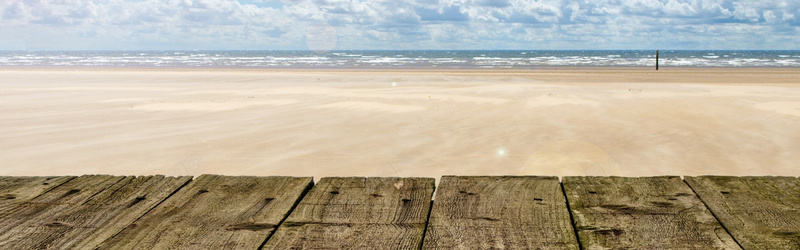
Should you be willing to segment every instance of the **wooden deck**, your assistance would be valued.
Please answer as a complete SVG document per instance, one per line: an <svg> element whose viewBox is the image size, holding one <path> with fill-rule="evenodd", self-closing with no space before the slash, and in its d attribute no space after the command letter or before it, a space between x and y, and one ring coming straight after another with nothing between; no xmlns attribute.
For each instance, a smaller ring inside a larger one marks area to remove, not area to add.
<svg viewBox="0 0 800 250"><path fill-rule="evenodd" d="M558 249L800 249L800 179L793 177L731 177L707 176L682 178L673 176L629 178L625 177L565 177L515 176L443 176L437 188L432 178L323 178L316 183L309 177L240 177L209 175L189 177L91 175L76 177L0 177L0 249L369 249L451 249L455 248Z"/></svg>

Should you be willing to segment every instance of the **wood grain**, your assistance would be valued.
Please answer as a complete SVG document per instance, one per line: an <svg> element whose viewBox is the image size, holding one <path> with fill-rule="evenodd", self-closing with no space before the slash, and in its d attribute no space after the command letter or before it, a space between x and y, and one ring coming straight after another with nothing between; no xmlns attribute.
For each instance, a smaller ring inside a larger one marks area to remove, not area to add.
<svg viewBox="0 0 800 250"><path fill-rule="evenodd" d="M297 201L312 186L312 179L308 177L301 178L293 177L240 177L209 175L202 175L167 200L120 233L99 247L103 249L257 249L271 234L277 226L286 216Z"/></svg>
<svg viewBox="0 0 800 250"><path fill-rule="evenodd" d="M647 249L741 249L692 191L679 177L674 176L633 178L629 177L564 177L563 184L573 216L579 240L585 249L603 249L607 248L620 249L634 248Z"/></svg>
<svg viewBox="0 0 800 250"><path fill-rule="evenodd" d="M429 222L423 249L485 249L489 248L508 249L579 249L571 223L570 217L558 177L514 176L471 177L465 176L443 176L440 181Z"/></svg>
<svg viewBox="0 0 800 250"><path fill-rule="evenodd" d="M300 203L271 239L266 244L265 249L417 249L421 245L434 189L434 178L352 178L322 178L319 182Z"/></svg>
<svg viewBox="0 0 800 250"><path fill-rule="evenodd" d="M176 190L189 181L190 177L177 178L158 176L135 177L131 176L83 176L71 180L18 206L11 211L12 216L4 217L0 225L0 249L34 249L57 248L61 249L84 248L92 248L122 230L166 198Z"/></svg>
<svg viewBox="0 0 800 250"><path fill-rule="evenodd" d="M0 221L2 221L4 217L9 216L8 211L12 209L16 206L44 193L74 178L73 176L64 176L60 177L0 177Z"/></svg>
<svg viewBox="0 0 800 250"><path fill-rule="evenodd" d="M793 177L737 177L715 176L702 176L700 177L686 177L686 181L695 191L713 213L728 230L742 247L746 249L800 249L800 180Z"/></svg>

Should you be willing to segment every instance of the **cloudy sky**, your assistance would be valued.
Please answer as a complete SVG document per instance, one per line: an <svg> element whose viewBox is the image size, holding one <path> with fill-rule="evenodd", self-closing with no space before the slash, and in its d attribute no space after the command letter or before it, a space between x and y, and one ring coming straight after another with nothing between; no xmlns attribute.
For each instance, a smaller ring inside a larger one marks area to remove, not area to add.
<svg viewBox="0 0 800 250"><path fill-rule="evenodd" d="M310 49L610 49L800 49L800 0L479 0L96 0L0 0L0 49Z"/></svg>

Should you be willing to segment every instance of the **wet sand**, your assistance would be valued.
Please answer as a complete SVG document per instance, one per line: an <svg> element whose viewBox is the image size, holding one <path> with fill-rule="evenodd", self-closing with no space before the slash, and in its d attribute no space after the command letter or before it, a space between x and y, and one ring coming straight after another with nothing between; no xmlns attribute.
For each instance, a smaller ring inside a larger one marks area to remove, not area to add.
<svg viewBox="0 0 800 250"><path fill-rule="evenodd" d="M232 175L357 176L526 175L610 175L633 176L668 175L800 175L800 69L667 69L659 70L630 68L503 70L342 70L338 71L298 70L78 68L5 68L0 73L0 175L70 175L93 174L137 175L161 174L172 175L224 174Z"/></svg>

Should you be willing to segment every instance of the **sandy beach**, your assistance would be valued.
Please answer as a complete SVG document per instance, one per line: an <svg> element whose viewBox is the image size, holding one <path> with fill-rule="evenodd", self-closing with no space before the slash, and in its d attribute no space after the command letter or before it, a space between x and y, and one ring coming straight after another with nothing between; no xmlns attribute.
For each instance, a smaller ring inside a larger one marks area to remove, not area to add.
<svg viewBox="0 0 800 250"><path fill-rule="evenodd" d="M671 175L800 175L800 69L678 69L598 68L501 71L497 70L335 70L151 69L115 68L2 68L0 78L0 175L70 175L93 174L137 175L181 175L220 174L230 175L357 176L529 175L609 175L632 176Z"/></svg>

